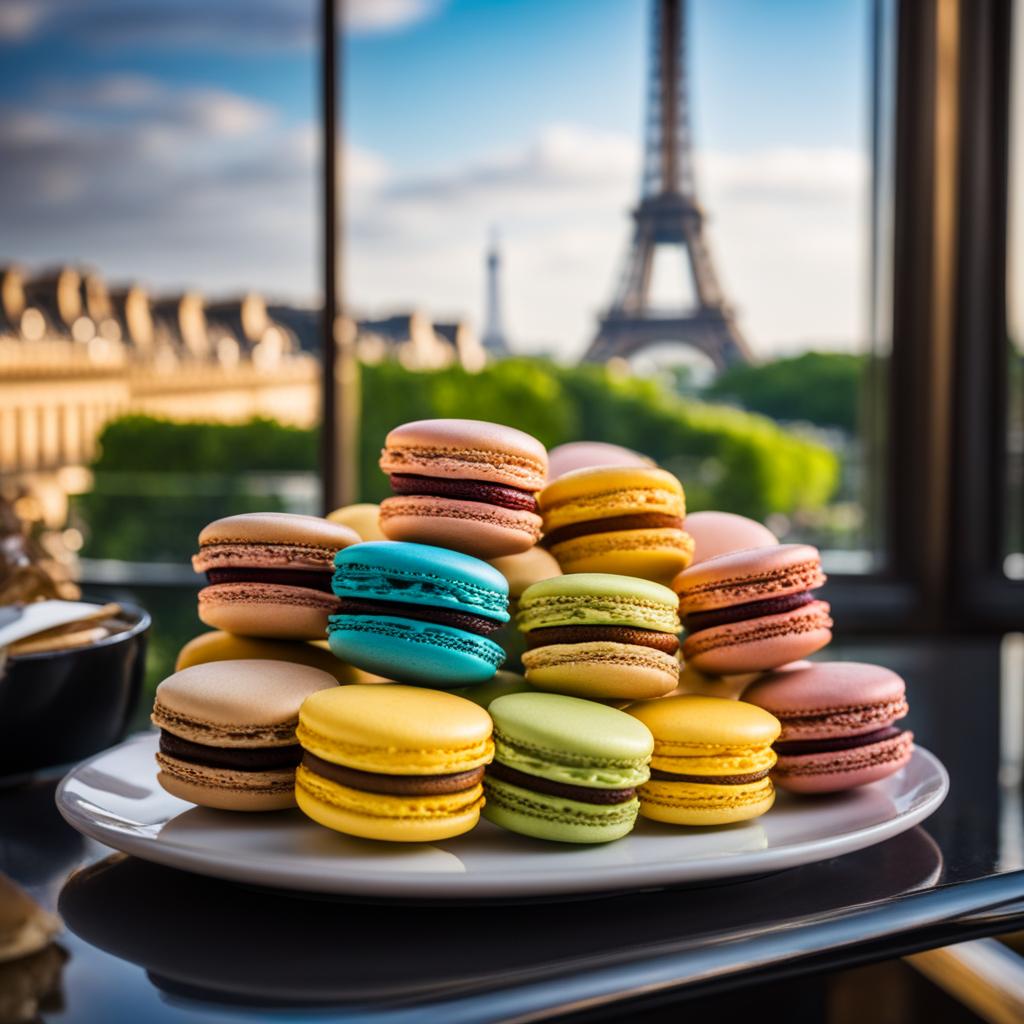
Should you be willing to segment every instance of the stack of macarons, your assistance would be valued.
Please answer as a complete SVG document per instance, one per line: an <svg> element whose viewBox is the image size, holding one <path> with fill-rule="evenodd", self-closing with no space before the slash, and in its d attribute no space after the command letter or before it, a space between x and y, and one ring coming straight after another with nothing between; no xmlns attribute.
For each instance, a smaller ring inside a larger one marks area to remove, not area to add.
<svg viewBox="0 0 1024 1024"><path fill-rule="evenodd" d="M874 666L802 662L831 641L830 607L814 593L826 581L815 547L781 543L761 524L722 511L686 514L683 488L675 477L628 450L582 444L553 453L550 483L546 450L534 437L512 428L470 420L425 420L398 426L387 435L380 462L394 493L379 505L348 506L324 518L269 513L226 517L203 530L193 566L208 577L199 599L200 619L217 630L185 645L175 674L159 687L152 720L160 727L159 779L167 790L200 805L235 810L294 806L329 829L363 838L426 842L455 837L475 827L479 818L527 837L573 843L605 842L627 836L639 816L667 825L713 826L748 820L769 810L778 787L801 793L831 792L875 781L902 767L910 757L913 736L896 724L908 712L902 679ZM496 638L521 655L526 678L500 670L506 656ZM680 665L701 681L701 695L685 694ZM521 641L507 640L513 618Z"/></svg>

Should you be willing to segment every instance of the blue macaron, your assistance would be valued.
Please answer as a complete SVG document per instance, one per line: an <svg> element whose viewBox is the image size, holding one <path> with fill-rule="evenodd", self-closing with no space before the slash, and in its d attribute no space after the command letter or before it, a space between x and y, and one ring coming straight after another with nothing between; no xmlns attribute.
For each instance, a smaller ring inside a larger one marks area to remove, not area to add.
<svg viewBox="0 0 1024 1024"><path fill-rule="evenodd" d="M508 583L502 574L482 560L444 548L408 542L384 541L357 544L336 553L332 589L342 603L339 612L329 618L328 637L331 652L346 662L391 679L443 688L459 687L488 681L504 661L504 650L487 636L508 621Z"/></svg>

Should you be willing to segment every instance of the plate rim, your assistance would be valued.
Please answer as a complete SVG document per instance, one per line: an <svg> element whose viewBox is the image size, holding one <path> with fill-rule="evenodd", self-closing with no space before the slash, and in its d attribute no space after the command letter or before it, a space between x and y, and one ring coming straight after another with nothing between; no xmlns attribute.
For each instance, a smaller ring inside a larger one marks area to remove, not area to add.
<svg viewBox="0 0 1024 1024"><path fill-rule="evenodd" d="M79 763L62 778L55 792L55 802L62 817L76 830L105 846L162 866L258 887L325 895L414 900L456 900L574 896L720 882L727 879L741 879L810 864L870 847L911 829L933 813L944 801L951 785L947 769L930 750L915 744L913 756L930 768L938 784L906 811L886 820L817 839L758 850L735 851L681 862L662 859L642 866L631 863L584 869L567 865L557 869L529 870L503 876L497 884L492 875L375 870L333 874L287 871L280 858L248 854L244 862L174 841L159 843L154 838L112 828L81 810L81 800L68 797L67 790L92 763L130 746L156 742L156 732L142 732ZM813 857L800 856L809 847L813 848ZM735 871L738 859L744 870Z"/></svg>

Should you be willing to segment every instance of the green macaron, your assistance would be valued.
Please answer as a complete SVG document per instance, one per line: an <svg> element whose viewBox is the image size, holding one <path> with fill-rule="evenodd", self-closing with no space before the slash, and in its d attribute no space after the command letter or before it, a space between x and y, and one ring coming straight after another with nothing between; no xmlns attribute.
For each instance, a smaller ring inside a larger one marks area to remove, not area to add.
<svg viewBox="0 0 1024 1024"><path fill-rule="evenodd" d="M557 694L524 692L498 697L488 708L494 723L495 756L484 777L486 803L482 815L495 824L526 836L569 843L600 843L620 838L632 831L639 809L636 788L647 781L654 737L637 719L613 708L586 700Z"/></svg>

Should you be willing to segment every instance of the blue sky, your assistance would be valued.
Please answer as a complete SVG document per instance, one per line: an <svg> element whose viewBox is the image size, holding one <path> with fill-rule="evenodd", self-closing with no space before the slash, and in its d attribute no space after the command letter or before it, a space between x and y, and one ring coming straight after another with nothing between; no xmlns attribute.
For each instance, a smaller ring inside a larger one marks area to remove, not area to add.
<svg viewBox="0 0 1024 1024"><path fill-rule="evenodd" d="M501 231L505 261L503 285L509 332L524 350L553 349L569 358L585 344L623 256L638 179L649 20L647 0L350 0L350 32L344 52L348 299L355 308L377 313L416 305L440 316L482 317L482 246L492 223ZM301 302L316 298L315 5L292 0L90 0L6 0L0 8L0 142L9 158L0 166L0 219L8 225L0 255L33 265L71 258L93 263L113 278L139 276L155 290L190 286L215 294L252 287ZM847 348L863 343L868 64L868 0L692 0L690 19L691 88L701 190L721 277L755 347L766 353L815 343Z"/></svg>

